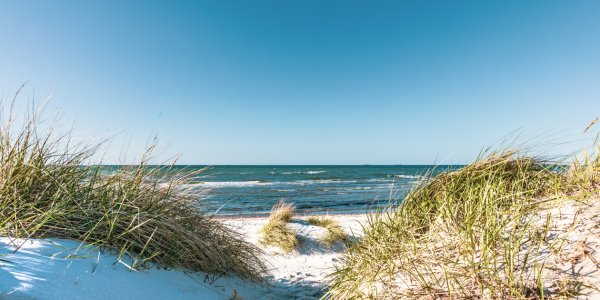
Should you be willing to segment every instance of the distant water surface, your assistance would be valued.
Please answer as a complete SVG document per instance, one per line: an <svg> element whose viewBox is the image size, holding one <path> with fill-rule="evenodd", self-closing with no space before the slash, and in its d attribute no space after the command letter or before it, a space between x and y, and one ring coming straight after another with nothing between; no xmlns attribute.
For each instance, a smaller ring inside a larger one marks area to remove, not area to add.
<svg viewBox="0 0 600 300"><path fill-rule="evenodd" d="M389 200L398 201L410 187L422 179L424 174L434 166L426 165L388 165L384 166L354 165L352 166L213 166L198 175L192 184L200 190L211 189L203 203L207 210L222 215L260 215L267 214L273 205L282 199L297 206L299 213L349 213L375 209L389 204ZM435 169L436 173L458 167L438 166ZM204 166L184 166L190 171L206 167Z"/></svg>

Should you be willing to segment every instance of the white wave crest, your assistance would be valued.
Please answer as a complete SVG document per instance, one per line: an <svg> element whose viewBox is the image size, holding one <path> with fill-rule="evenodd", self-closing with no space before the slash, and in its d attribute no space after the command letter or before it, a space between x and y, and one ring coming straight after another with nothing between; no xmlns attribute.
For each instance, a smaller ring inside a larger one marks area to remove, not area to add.
<svg viewBox="0 0 600 300"><path fill-rule="evenodd" d="M402 178L416 179L420 178L420 176L414 175L395 175L395 177Z"/></svg>
<svg viewBox="0 0 600 300"><path fill-rule="evenodd" d="M365 180L368 182L391 182L391 180L389 179L382 179L379 178L375 179L371 179Z"/></svg>
<svg viewBox="0 0 600 300"><path fill-rule="evenodd" d="M330 183L355 183L358 181L352 180L332 180L329 179L325 180L302 180L290 182L287 182L287 184L294 185L315 184Z"/></svg>
<svg viewBox="0 0 600 300"><path fill-rule="evenodd" d="M198 185L201 185L207 187L236 187L255 186L268 185L272 185L274 184L269 182L251 181L244 181L240 182L205 182Z"/></svg>

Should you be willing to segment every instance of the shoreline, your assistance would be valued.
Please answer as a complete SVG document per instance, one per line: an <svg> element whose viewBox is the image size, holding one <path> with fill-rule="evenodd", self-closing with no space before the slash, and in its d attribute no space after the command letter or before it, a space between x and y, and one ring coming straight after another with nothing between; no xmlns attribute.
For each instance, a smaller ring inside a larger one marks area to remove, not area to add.
<svg viewBox="0 0 600 300"><path fill-rule="evenodd" d="M313 216L320 216L343 217L359 217L368 215L373 214L377 211L374 210L373 211L360 213L355 212L341 213L336 212L336 213L327 212L318 214L314 213L309 213L295 212L294 218L307 218ZM223 215L217 214L212 217L213 220L224 220L247 219L268 219L270 213L259 213L255 214L249 214L239 215L241 214L235 215L231 214Z"/></svg>

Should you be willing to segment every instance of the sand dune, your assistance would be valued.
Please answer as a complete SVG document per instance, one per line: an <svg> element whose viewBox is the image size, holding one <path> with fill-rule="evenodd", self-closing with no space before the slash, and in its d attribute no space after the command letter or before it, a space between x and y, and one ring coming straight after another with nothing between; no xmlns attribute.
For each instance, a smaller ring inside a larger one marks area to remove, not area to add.
<svg viewBox="0 0 600 300"><path fill-rule="evenodd" d="M317 299L323 295L326 284L326 275L330 273L343 246L327 247L318 240L326 229L312 225L303 219L294 219L288 226L296 231L304 243L296 250L287 254L279 254L276 248L267 248L265 259L272 264L272 271L269 277L270 286L257 286L234 277L219 277L214 275L201 273L188 274L180 270L167 270L154 268L146 270L132 270L128 267L132 262L130 257L119 257L117 253L108 250L100 251L74 241L55 239L31 239L24 242L0 237L0 292L2 299L200 299L230 299L236 294L245 299ZM257 231L267 219L261 218L248 218L244 219L224 219L224 223L239 230L251 242L256 243L258 238ZM335 217L346 229L348 234L359 237L361 226L357 221L366 219L364 215L340 215ZM22 244L21 248L17 249L17 245Z"/></svg>

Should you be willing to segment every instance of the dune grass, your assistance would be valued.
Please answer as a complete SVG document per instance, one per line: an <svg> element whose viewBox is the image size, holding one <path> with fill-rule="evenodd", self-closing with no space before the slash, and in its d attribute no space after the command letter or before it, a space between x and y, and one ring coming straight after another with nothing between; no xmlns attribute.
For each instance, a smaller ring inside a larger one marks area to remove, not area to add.
<svg viewBox="0 0 600 300"><path fill-rule="evenodd" d="M269 219L265 225L259 230L260 237L258 241L260 245L277 247L281 249L284 253L288 253L294 250L298 246L299 242L296 232L287 228L286 226L292 218L295 208L292 204L288 204L282 199L280 202L272 207Z"/></svg>
<svg viewBox="0 0 600 300"><path fill-rule="evenodd" d="M311 216L306 220L313 225L323 227L328 230L322 238L322 240L326 245L331 246L339 242L341 242L348 245L350 241L343 228L339 223L329 216Z"/></svg>
<svg viewBox="0 0 600 300"><path fill-rule="evenodd" d="M191 271L202 271L218 275L231 274L259 283L263 283L267 268L260 258L261 250L241 238L239 234L224 226L203 211L200 199L188 189L182 188L195 174L185 171L177 171L171 166L150 166L153 145L148 149L136 164L113 167L110 171L99 165L89 165L89 161L97 152L100 145L75 144L68 134L58 134L41 119L41 110L26 115L22 124L15 124L14 113L3 105L1 112L4 117L0 129L0 235L12 238L17 246L32 238L63 238L85 242L87 249L108 248L118 252L121 262L133 269L141 269L156 265L160 268L176 268Z"/></svg>
<svg viewBox="0 0 600 300"><path fill-rule="evenodd" d="M544 291L541 283L544 264L536 259L542 246L555 250L560 247L560 243L548 239L549 224L540 218L540 212L559 201L559 191L563 190L565 181L562 172L555 171L560 166L526 155L522 151L509 150L484 153L473 163L457 171L445 172L420 182L396 208L371 215L364 227L364 236L342 256L335 272L331 276L332 285L327 297L338 299L376 298L389 299L403 298L412 299L520 299L539 298ZM552 216L546 215L548 221Z"/></svg>
<svg viewBox="0 0 600 300"><path fill-rule="evenodd" d="M564 178L563 190L570 195L577 195L600 189L600 140L597 138L594 143L595 147L592 149L595 151L583 151L579 156L571 158L571 163L567 165Z"/></svg>

